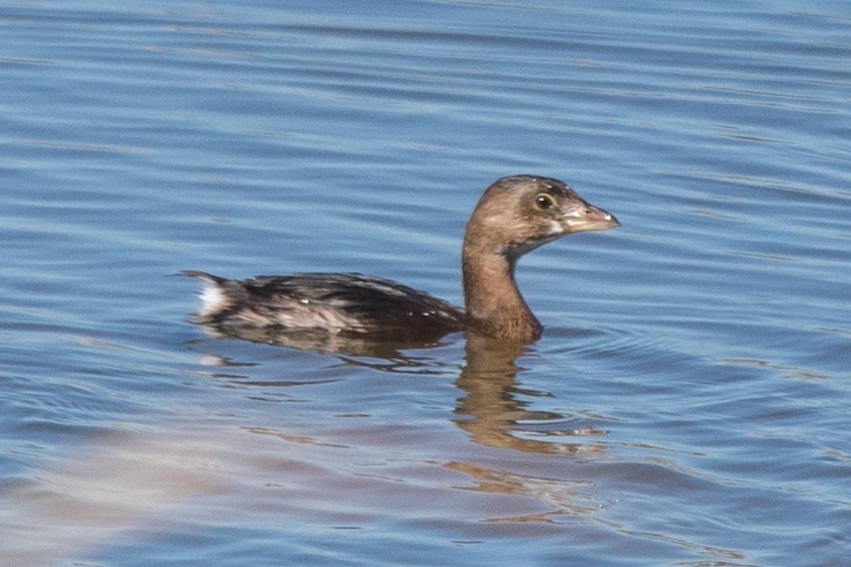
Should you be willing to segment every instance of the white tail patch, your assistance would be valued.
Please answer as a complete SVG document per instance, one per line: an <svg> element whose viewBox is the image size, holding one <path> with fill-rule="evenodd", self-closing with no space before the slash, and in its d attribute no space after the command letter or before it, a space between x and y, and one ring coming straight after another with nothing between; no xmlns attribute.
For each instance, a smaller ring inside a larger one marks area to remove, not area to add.
<svg viewBox="0 0 851 567"><path fill-rule="evenodd" d="M199 296L201 301L199 316L204 317L217 313L228 305L228 301L225 295L216 283L208 280L203 280L204 286Z"/></svg>

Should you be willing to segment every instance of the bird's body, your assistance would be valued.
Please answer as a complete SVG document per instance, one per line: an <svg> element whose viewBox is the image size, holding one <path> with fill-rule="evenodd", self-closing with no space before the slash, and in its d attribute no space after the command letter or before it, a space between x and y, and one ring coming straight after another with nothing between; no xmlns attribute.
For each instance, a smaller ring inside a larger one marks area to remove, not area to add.
<svg viewBox="0 0 851 567"><path fill-rule="evenodd" d="M369 335L378 340L438 336L464 328L465 311L443 300L388 279L355 273L305 273L280 276L260 276L241 281L227 280L204 272L183 272L208 283L207 295L202 295L202 306L198 316L199 322L233 329L259 327L286 329L319 329L332 334Z"/></svg>

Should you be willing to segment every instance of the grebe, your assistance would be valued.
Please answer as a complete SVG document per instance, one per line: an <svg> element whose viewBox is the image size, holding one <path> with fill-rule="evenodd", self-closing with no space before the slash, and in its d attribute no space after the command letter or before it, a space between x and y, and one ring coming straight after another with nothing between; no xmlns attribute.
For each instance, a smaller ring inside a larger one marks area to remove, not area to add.
<svg viewBox="0 0 851 567"><path fill-rule="evenodd" d="M587 203L569 186L556 179L527 175L500 178L485 190L467 223L462 250L462 265L465 308L457 307L443 300L387 279L355 273L306 273L278 276L259 276L244 280L232 280L197 271L182 272L205 282L201 307L194 321L230 335L268 339L276 334L300 333L342 335L378 341L402 341L434 339L454 331L468 330L511 342L532 342L540 337L542 327L520 294L514 276L515 263L524 254L548 242L574 232L606 230L620 225L611 213Z"/></svg>

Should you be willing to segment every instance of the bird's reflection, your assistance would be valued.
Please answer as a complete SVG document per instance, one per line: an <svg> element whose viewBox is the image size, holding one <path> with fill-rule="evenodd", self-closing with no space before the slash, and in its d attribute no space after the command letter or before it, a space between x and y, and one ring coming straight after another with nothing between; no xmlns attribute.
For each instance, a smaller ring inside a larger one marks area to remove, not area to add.
<svg viewBox="0 0 851 567"><path fill-rule="evenodd" d="M209 334L292 348L336 356L347 364L365 366L384 372L417 373L419 369L425 372L434 371L435 359L422 353L453 340L465 339L465 360L455 384L463 393L458 399L453 421L477 443L488 446L540 453L566 453L600 451L604 444L587 442L587 437L604 433L592 427L575 427L564 414L526 409L528 403L518 398L524 394L516 385L516 376L521 369L517 364L518 358L532 351L533 347L525 343L501 341L470 331L444 337L426 337L416 342L373 341L359 336L304 332L278 333L253 329L225 329L204 325ZM573 443L565 442L565 437L576 439ZM579 443L578 435L586 438Z"/></svg>
<svg viewBox="0 0 851 567"><path fill-rule="evenodd" d="M402 351L414 349L427 349L444 344L443 334L408 339L404 341L378 341L356 334L337 334L307 329L303 330L282 332L275 328L252 328L228 327L204 323L199 324L209 336L234 338L252 342L287 347L310 352L343 356L370 357L391 360L404 359Z"/></svg>
<svg viewBox="0 0 851 567"><path fill-rule="evenodd" d="M64 460L0 491L0 503L10 536L0 548L0 565L51 565L55 554L84 554L98 549L116 533L145 525L183 501L229 493L256 470L267 474L252 456L267 450L266 438L274 437L292 445L351 451L353 446L257 423L235 429L230 421L208 416L201 424L182 420L162 424L160 432L153 426L101 434ZM600 450L603 444L564 443L564 436L578 434L563 425L571 420L558 413L529 410L522 398L530 394L517 388L518 358L534 352L529 346L503 343L469 333L465 343L465 361L455 382L460 392L452 420L478 445L545 454L563 454ZM496 470L474 457L461 459L456 451L449 459L441 454L427 460L426 467L438 463L446 469L467 473L475 482L468 490L529 496L548 505L545 511L489 517L488 522L549 522L555 514L581 513L589 509L582 494L589 481L524 474L507 466ZM353 352L336 354L342 365L335 367L339 374L329 377L327 368L320 369L315 380L260 380L253 362L239 363L220 355L205 355L205 361L218 367L213 377L248 387L282 388L342 379L349 364L365 365L383 372L441 374L458 367L454 357L426 356L427 351L400 345L371 345L361 342ZM298 342L290 335L286 344L308 349L316 343ZM209 343L191 341L192 350L208 347ZM443 343L451 346L464 337L457 335ZM376 352L393 353L393 358L378 358ZM80 538L80 521L84 521L86 538ZM304 454L304 462L310 464L311 455Z"/></svg>
<svg viewBox="0 0 851 567"><path fill-rule="evenodd" d="M530 349L526 345L499 341L470 333L467 337L465 352L466 361L455 384L465 393L459 399L455 412L457 425L470 434L472 440L480 444L495 447L542 453L567 453L602 450L603 444L572 443L545 441L517 436L523 431L535 431L534 423L564 423L567 417L559 413L528 410L525 403L517 398L516 374L521 370L516 360ZM574 436L600 434L604 432L590 428L569 428L561 427L555 430L550 429L547 436Z"/></svg>

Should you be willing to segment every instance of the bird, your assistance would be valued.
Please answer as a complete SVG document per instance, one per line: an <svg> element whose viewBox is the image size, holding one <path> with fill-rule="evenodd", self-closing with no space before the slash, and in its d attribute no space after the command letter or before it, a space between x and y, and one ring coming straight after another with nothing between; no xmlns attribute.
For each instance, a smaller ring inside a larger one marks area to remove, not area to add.
<svg viewBox="0 0 851 567"><path fill-rule="evenodd" d="M530 343L540 338L543 328L521 295L514 277L515 267L520 257L544 244L575 232L608 230L621 225L614 215L585 201L567 184L557 179L533 175L516 175L499 178L483 192L466 225L462 251L464 308L387 278L357 273L329 273L317 272L272 276L258 276L240 280L224 278L200 271L188 270L181 273L202 280L201 305L193 321L226 335L275 342L275 338L288 336L339 337L372 341L407 341L432 340L453 332L470 332L511 343Z"/></svg>

